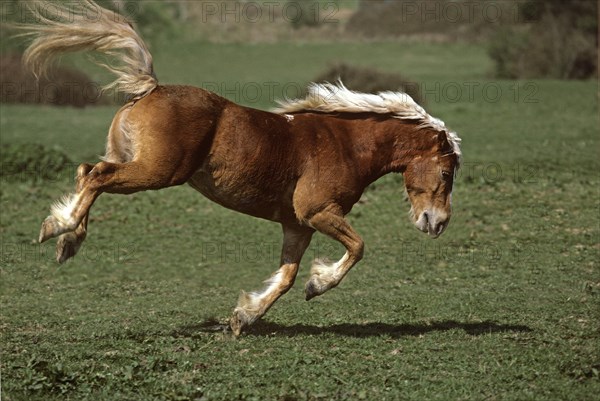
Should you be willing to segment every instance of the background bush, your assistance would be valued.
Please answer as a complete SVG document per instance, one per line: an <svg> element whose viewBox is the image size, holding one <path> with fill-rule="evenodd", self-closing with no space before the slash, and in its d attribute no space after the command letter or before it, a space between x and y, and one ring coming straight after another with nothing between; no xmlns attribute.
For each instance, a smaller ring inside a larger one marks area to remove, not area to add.
<svg viewBox="0 0 600 401"><path fill-rule="evenodd" d="M501 22L514 20L515 7L512 2L489 0L474 2L467 0L399 0L393 1L377 0L361 1L361 5L346 24L346 31L348 35L370 38L396 38L406 36L416 36L420 38L436 39L444 41L464 40L469 41L481 41L486 39L486 32L499 26ZM489 8L495 10L486 12Z"/></svg>
<svg viewBox="0 0 600 401"><path fill-rule="evenodd" d="M69 157L60 150L56 148L50 148L40 144L26 143L27 144L4 143L0 147L0 160L2 160L0 174L2 181L33 181L55 179L63 172L68 169L74 167Z"/></svg>
<svg viewBox="0 0 600 401"><path fill-rule="evenodd" d="M51 104L53 105L83 107L89 105L108 104L108 98L102 96L99 85L86 74L73 68L58 66L52 67L48 74L38 79L30 72L24 69L21 62L21 54L7 54L0 57L0 102L9 103Z"/></svg>
<svg viewBox="0 0 600 401"><path fill-rule="evenodd" d="M291 14L286 16L294 28L307 27L318 27L324 23L325 16L339 9L339 0L288 0L289 8L298 11L296 15Z"/></svg>
<svg viewBox="0 0 600 401"><path fill-rule="evenodd" d="M495 63L495 76L501 78L544 78L567 79L587 79L597 74L597 5L596 1L580 0L568 1L570 2L554 1L541 2L537 1L527 1L519 10L519 19L518 23L503 27L495 32L490 41L489 54Z"/></svg>

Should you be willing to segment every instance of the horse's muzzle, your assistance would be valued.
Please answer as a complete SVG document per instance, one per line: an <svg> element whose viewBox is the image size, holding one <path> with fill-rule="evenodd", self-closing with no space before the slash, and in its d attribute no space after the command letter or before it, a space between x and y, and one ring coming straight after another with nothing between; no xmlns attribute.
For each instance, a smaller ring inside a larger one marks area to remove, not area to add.
<svg viewBox="0 0 600 401"><path fill-rule="evenodd" d="M444 212L437 209L427 210L423 211L415 223L416 227L423 232L427 233L430 237L434 239L440 236L445 230L448 225L449 221L449 216Z"/></svg>

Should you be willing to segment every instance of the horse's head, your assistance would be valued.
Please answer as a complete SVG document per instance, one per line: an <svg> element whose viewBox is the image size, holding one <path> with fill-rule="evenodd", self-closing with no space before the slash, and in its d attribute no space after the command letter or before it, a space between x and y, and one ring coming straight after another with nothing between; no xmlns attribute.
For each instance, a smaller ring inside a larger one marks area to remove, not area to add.
<svg viewBox="0 0 600 401"><path fill-rule="evenodd" d="M414 224L418 229L429 234L432 238L436 238L443 233L449 222L451 215L451 198L454 176L459 164L460 152L456 144L452 144L448 139L446 132L439 132L436 137L436 145L428 151L414 157L408 164L403 174L407 193L411 204L410 214Z"/></svg>

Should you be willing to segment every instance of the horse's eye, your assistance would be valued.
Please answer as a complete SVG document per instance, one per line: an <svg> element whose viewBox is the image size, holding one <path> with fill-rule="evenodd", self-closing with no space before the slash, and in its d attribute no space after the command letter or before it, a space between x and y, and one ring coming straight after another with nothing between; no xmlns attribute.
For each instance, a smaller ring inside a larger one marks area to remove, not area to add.
<svg viewBox="0 0 600 401"><path fill-rule="evenodd" d="M423 189L419 188L411 187L412 188L407 188L407 192L413 195L419 195L425 192Z"/></svg>
<svg viewBox="0 0 600 401"><path fill-rule="evenodd" d="M445 178L450 178L452 177L452 173L448 171L442 171L442 176Z"/></svg>

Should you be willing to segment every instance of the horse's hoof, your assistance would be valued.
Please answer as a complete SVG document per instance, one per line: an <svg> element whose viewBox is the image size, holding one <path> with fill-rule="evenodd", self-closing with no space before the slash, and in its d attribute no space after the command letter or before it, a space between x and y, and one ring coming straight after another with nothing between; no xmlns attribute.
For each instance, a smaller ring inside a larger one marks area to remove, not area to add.
<svg viewBox="0 0 600 401"><path fill-rule="evenodd" d="M79 249L81 243L77 237L74 233L67 233L60 236L57 242L56 249L56 259L59 264L63 263L67 260L75 255Z"/></svg>
<svg viewBox="0 0 600 401"><path fill-rule="evenodd" d="M242 310L237 307L234 311L233 315L230 320L229 324L232 331L235 337L239 337L243 329L247 324L247 317L246 313Z"/></svg>
<svg viewBox="0 0 600 401"><path fill-rule="evenodd" d="M41 228L39 236L39 243L42 243L53 237L55 233L56 223L57 223L55 218L51 216L48 216L43 222Z"/></svg>
<svg viewBox="0 0 600 401"><path fill-rule="evenodd" d="M315 283L314 283L311 278L306 284L305 289L305 297L306 301L308 301L317 296L320 295L320 294Z"/></svg>

